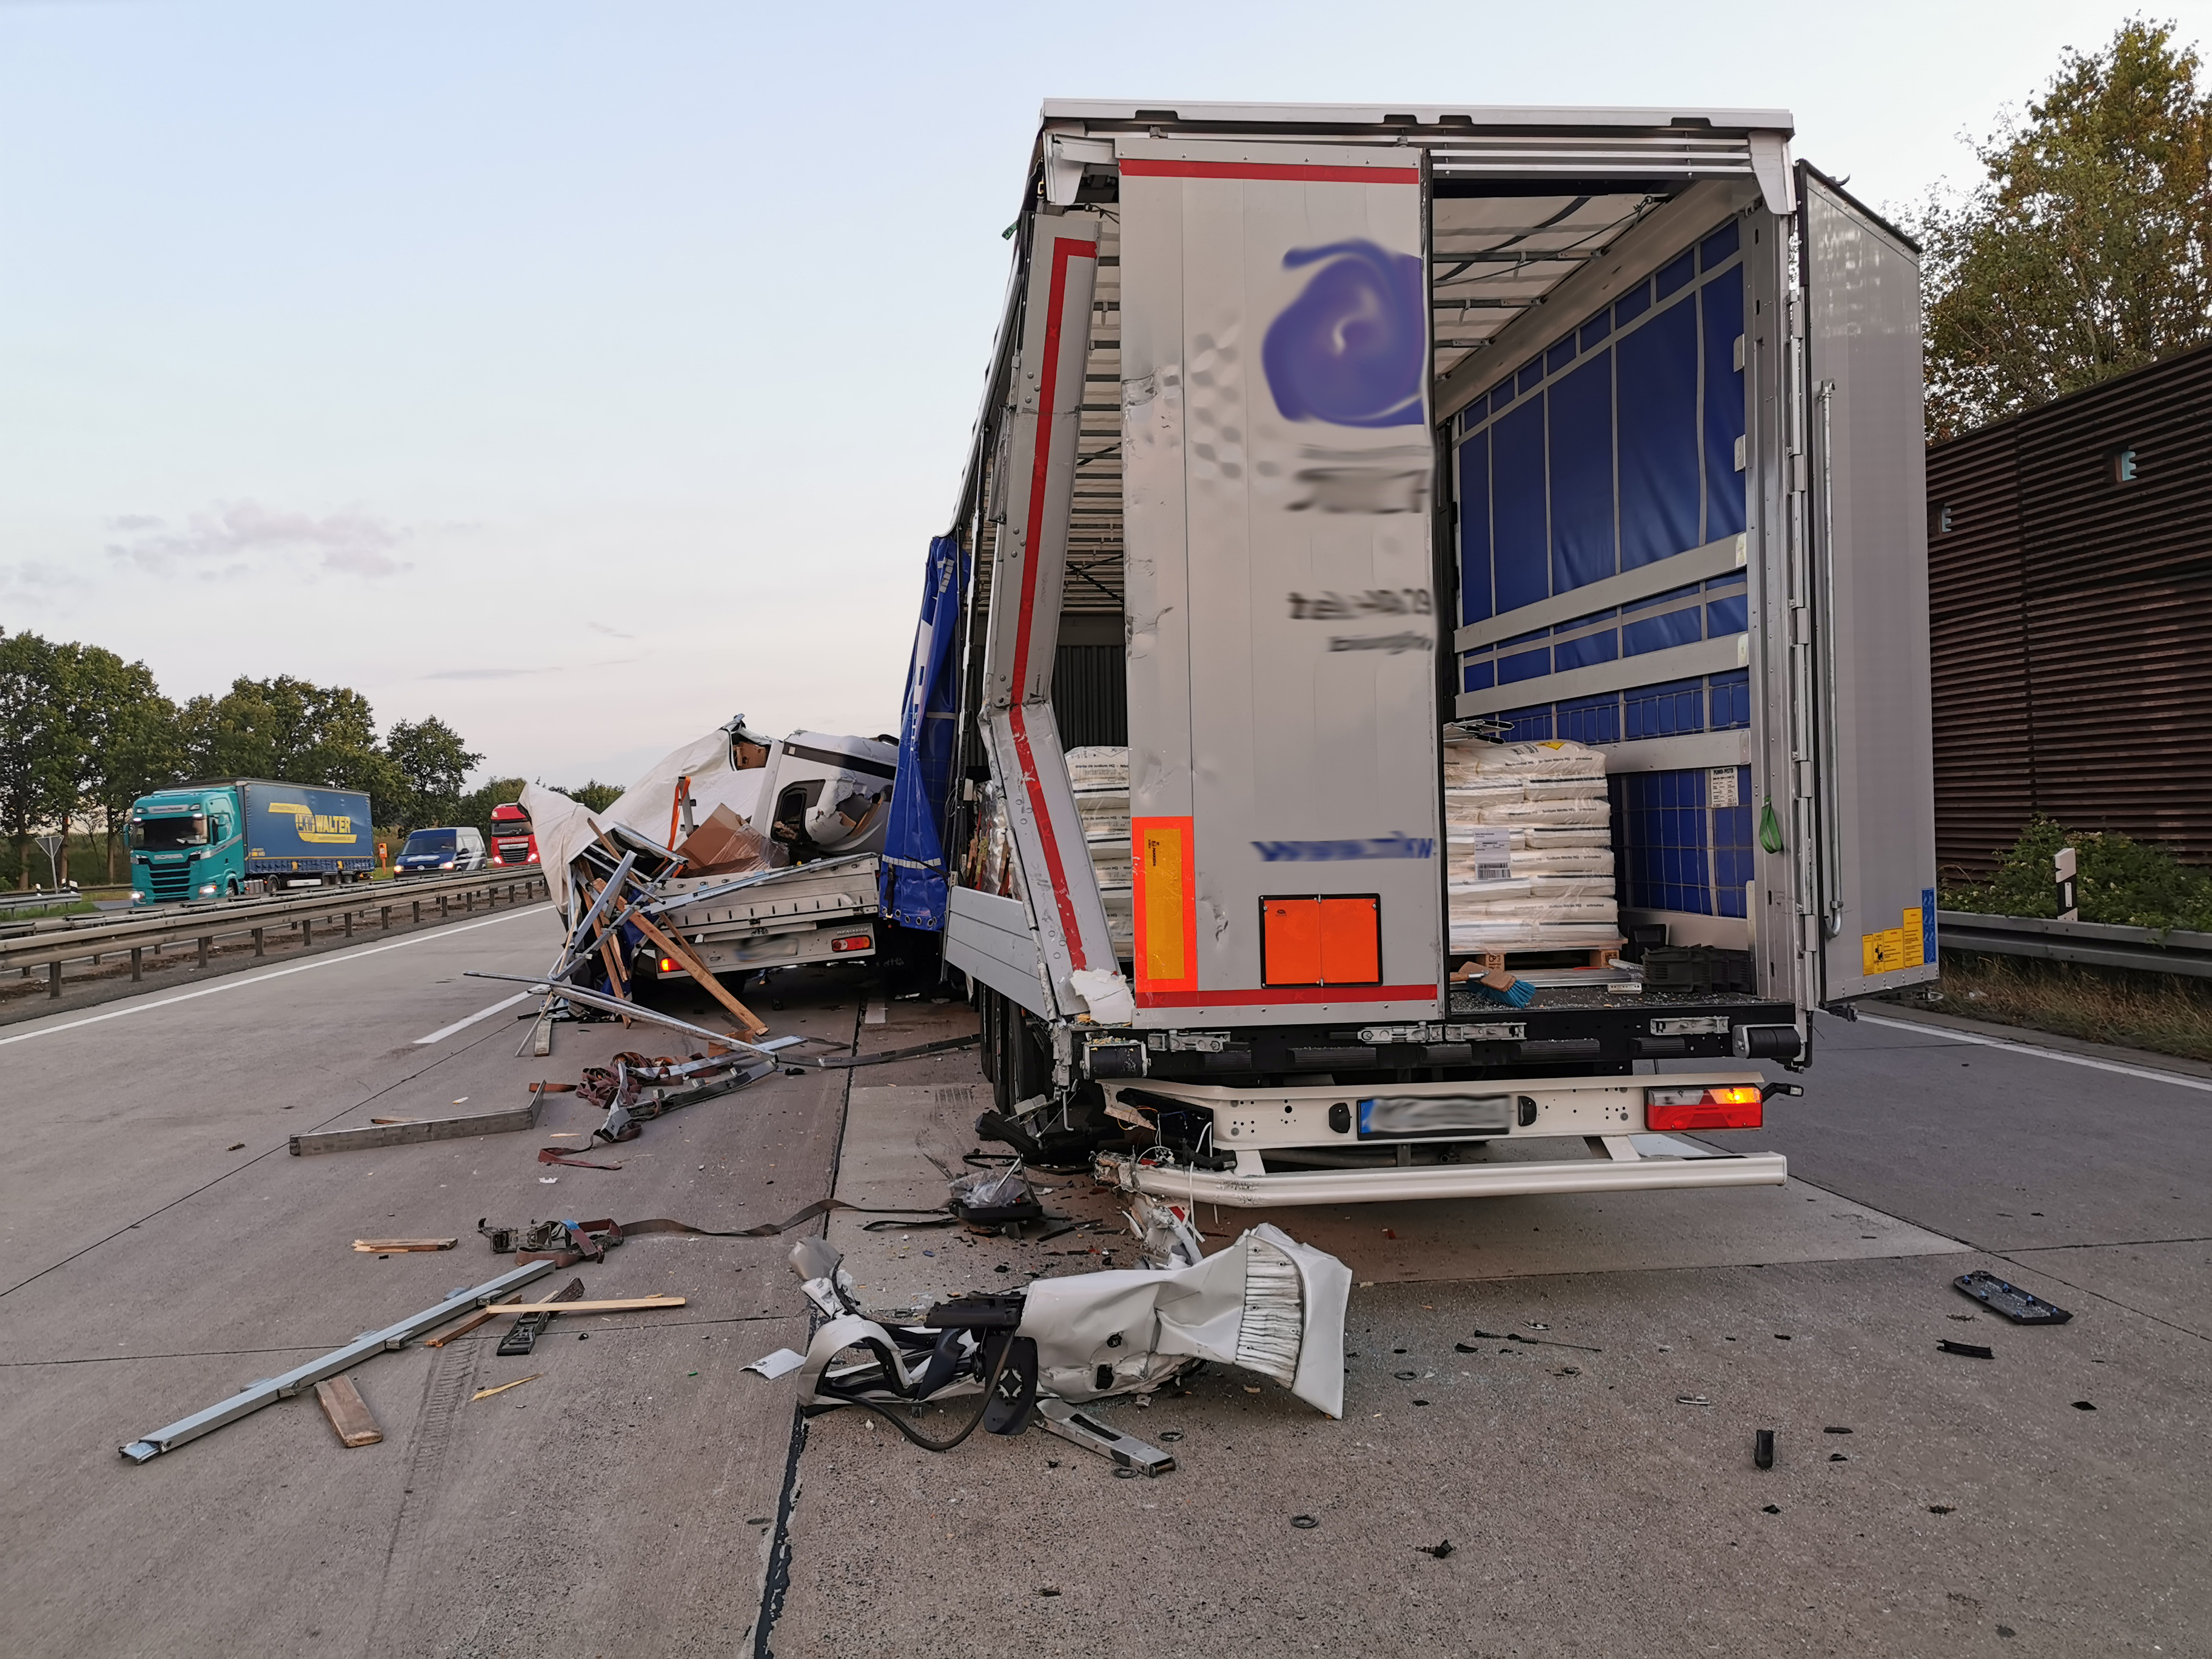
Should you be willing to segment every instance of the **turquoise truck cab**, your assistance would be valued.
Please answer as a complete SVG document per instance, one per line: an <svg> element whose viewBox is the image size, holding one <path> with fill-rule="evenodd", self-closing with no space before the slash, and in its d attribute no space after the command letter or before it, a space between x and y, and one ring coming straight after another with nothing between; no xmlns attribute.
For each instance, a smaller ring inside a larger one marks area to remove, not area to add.
<svg viewBox="0 0 2212 1659"><path fill-rule="evenodd" d="M369 799L362 792L252 780L182 785L143 796L132 804L127 829L134 903L202 901L240 896L249 880L266 881L272 889L368 878L376 864Z"/></svg>

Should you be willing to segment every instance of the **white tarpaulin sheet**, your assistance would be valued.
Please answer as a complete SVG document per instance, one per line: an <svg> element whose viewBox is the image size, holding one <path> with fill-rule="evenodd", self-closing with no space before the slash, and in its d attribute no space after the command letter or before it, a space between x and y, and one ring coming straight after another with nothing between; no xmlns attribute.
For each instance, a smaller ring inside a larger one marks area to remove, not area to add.
<svg viewBox="0 0 2212 1659"><path fill-rule="evenodd" d="M659 844L669 845L678 781L688 777L693 823L703 823L716 805L727 805L737 817L750 824L765 769L733 769L729 732L719 727L660 759L607 808L605 818L624 825ZM679 825L674 838L680 842L685 831Z"/></svg>
<svg viewBox="0 0 2212 1659"><path fill-rule="evenodd" d="M520 803L526 812L538 845L542 871L555 904L565 908L568 902L567 887L571 860L601 831L604 823L571 797L534 783L525 785Z"/></svg>

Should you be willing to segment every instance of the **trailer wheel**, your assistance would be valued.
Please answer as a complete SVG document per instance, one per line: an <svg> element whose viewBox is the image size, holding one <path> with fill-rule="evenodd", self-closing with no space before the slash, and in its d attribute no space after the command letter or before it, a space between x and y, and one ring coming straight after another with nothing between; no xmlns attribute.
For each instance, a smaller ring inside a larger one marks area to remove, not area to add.
<svg viewBox="0 0 2212 1659"><path fill-rule="evenodd" d="M1001 1041L994 1091L994 1103L1002 1114L1011 1117L1019 1103L1044 1092L1051 1077L1049 1057L1035 1037L1026 1012L1010 999L1000 998Z"/></svg>
<svg viewBox="0 0 2212 1659"><path fill-rule="evenodd" d="M997 1014L1000 1000L997 993L988 987L978 984L976 994L980 1036L980 1065L986 1080L995 1085L998 1073L998 1052Z"/></svg>

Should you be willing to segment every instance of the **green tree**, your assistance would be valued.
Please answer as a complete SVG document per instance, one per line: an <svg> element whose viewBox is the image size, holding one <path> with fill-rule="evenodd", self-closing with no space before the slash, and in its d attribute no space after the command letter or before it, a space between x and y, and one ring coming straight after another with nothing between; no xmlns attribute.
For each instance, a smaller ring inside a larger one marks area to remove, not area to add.
<svg viewBox="0 0 2212 1659"><path fill-rule="evenodd" d="M1917 223L1926 246L1928 420L1930 438L1948 437L2212 339L2212 100L2197 88L2198 54L2172 43L2172 27L2137 19L2126 22L2099 52L2067 52L2057 74L2022 118L2007 118L1977 154L1987 176L1964 198L1932 195Z"/></svg>
<svg viewBox="0 0 2212 1659"><path fill-rule="evenodd" d="M70 702L83 750L77 783L80 805L88 816L99 815L105 836L104 878L118 881L119 841L132 801L176 780L180 757L176 706L160 693L152 672L143 662L126 663L112 652L88 646L76 659Z"/></svg>
<svg viewBox="0 0 2212 1659"><path fill-rule="evenodd" d="M180 716L186 774L196 778L258 777L302 784L321 784L366 791L387 822L393 817L386 803L405 799L409 787L404 773L377 743L373 709L365 697L346 687L319 687L289 675L261 681L240 678L222 697L198 696L186 704Z"/></svg>
<svg viewBox="0 0 2212 1659"><path fill-rule="evenodd" d="M30 852L32 836L51 825L65 829L76 805L80 746L70 724L64 647L58 647L35 634L0 635L0 824L10 840L19 889L33 885Z"/></svg>
<svg viewBox="0 0 2212 1659"><path fill-rule="evenodd" d="M595 813L602 812L625 792L622 787L592 781L582 786L562 788L557 792L568 796Z"/></svg>
<svg viewBox="0 0 2212 1659"><path fill-rule="evenodd" d="M457 822L467 773L483 759L482 755L466 750L460 736L434 715L416 722L396 721L386 736L384 750L401 775L406 792L397 815L411 827L441 822Z"/></svg>
<svg viewBox="0 0 2212 1659"><path fill-rule="evenodd" d="M453 823L476 826L486 836L488 843L495 831L490 814L495 805L517 802L526 781L518 778L494 778L462 798L452 814Z"/></svg>

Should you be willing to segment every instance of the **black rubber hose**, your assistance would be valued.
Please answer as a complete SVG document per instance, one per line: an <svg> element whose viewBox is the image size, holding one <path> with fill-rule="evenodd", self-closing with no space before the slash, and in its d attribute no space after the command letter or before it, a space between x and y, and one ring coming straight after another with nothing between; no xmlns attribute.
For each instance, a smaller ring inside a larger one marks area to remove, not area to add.
<svg viewBox="0 0 2212 1659"><path fill-rule="evenodd" d="M913 1444L933 1453L945 1453L957 1448L982 1423L999 1382L1014 1347L1014 1340L1009 1334L981 1394L975 1413L951 1439L940 1442L930 1439L887 1407L874 1401L838 1395L840 1399L882 1416Z"/></svg>

